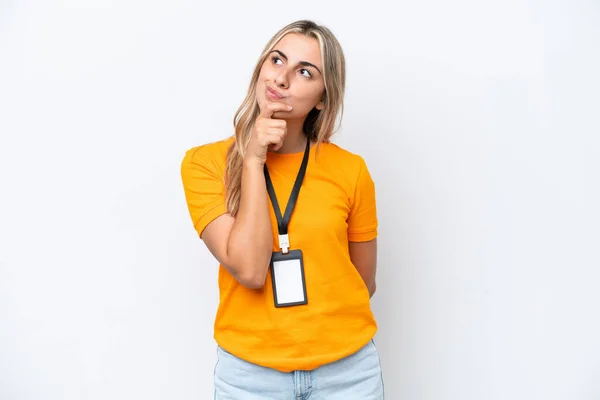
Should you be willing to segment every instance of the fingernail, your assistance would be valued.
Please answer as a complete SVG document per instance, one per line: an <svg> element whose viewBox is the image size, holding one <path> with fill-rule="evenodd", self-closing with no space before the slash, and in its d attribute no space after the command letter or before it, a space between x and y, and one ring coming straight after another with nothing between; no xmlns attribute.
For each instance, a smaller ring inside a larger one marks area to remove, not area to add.
<svg viewBox="0 0 600 400"><path fill-rule="evenodd" d="M288 105L288 110L292 110L292 106L290 105Z"/></svg>

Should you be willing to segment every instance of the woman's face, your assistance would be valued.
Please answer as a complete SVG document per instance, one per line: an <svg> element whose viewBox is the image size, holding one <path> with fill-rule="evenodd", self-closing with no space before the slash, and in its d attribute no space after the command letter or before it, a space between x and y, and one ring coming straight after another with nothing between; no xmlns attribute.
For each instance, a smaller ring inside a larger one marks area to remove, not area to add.
<svg viewBox="0 0 600 400"><path fill-rule="evenodd" d="M290 105L294 108L289 112L280 112L283 119L298 119L305 118L314 107L320 110L323 108L322 98L324 93L324 83L322 71L321 55L318 40L301 34L291 33L286 35L276 44L263 63L257 83L257 101L261 110L266 102L276 102Z"/></svg>

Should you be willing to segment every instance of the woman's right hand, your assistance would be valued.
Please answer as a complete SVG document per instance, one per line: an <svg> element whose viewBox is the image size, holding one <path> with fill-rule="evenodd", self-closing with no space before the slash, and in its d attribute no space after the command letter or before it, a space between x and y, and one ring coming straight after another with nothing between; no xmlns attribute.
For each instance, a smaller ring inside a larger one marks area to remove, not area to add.
<svg viewBox="0 0 600 400"><path fill-rule="evenodd" d="M267 102L261 111L257 119L253 129L251 138L247 148L244 162L257 163L261 166L265 164L268 150L276 151L280 149L287 133L287 122L282 119L272 119L272 115L276 112L289 112L293 107L282 103Z"/></svg>

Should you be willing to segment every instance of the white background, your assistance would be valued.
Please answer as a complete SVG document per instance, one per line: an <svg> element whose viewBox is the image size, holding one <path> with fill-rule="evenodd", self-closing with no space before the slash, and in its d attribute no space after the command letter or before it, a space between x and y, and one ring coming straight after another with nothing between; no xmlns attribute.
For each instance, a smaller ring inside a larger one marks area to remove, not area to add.
<svg viewBox="0 0 600 400"><path fill-rule="evenodd" d="M191 227L178 170L186 149L231 135L233 114L244 97L254 63L269 37L290 21L308 17L331 28L344 46L348 64L347 109L336 143L365 157L377 185L380 222L379 287L372 304L381 328L376 338L382 359L387 397L393 400L588 400L600 398L600 148L600 4L596 1L499 1L300 2L100 1L1 1L0 10L0 400L51 400L210 399L216 352L211 330L217 303L217 266Z"/></svg>

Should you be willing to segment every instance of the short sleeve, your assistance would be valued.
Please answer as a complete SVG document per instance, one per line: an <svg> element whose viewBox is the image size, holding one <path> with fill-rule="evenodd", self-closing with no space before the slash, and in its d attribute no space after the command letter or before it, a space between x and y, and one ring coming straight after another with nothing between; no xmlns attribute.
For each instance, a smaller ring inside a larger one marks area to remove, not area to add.
<svg viewBox="0 0 600 400"><path fill-rule="evenodd" d="M357 179L348 219L348 239L352 242L362 242L369 241L376 238L378 233L378 224L376 204L375 186L364 159L360 156L360 166Z"/></svg>
<svg viewBox="0 0 600 400"><path fill-rule="evenodd" d="M218 168L211 155L204 146L199 146L187 151L181 164L181 176L189 213L195 229L200 236L208 224L221 215L226 213L225 194L225 188L223 174Z"/></svg>

